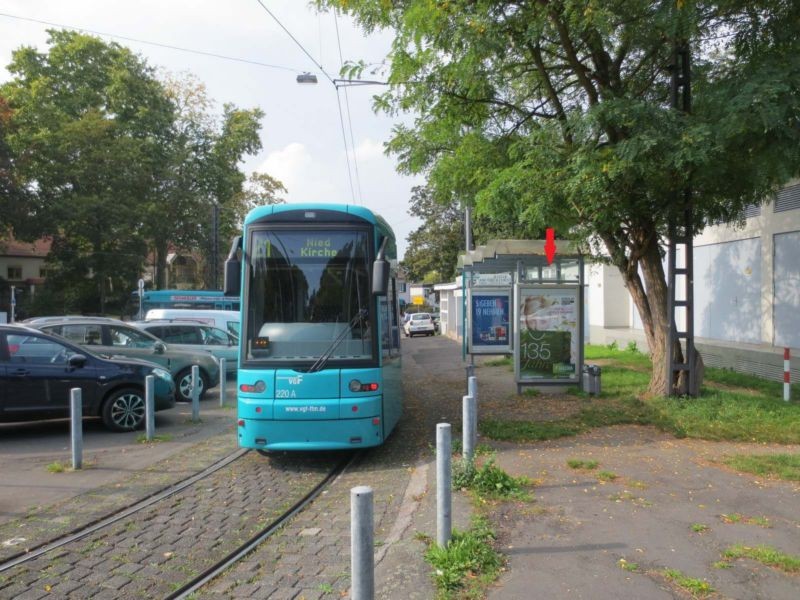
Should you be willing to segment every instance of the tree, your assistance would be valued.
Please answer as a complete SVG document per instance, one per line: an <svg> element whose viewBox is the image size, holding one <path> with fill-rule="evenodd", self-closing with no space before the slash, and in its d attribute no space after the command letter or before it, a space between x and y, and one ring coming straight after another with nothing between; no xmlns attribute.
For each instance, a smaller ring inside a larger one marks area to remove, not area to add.
<svg viewBox="0 0 800 600"><path fill-rule="evenodd" d="M123 302L131 284L140 274L146 250L142 230L143 201L149 191L154 171L162 161L161 137L172 121L173 108L150 68L125 48L74 32L50 30L46 55L26 46L15 51L9 69L14 77L0 89L13 113L14 128L5 140L15 160L13 169L15 181L23 182L30 201L23 206L28 236L52 236L55 280L85 282L89 278L92 283L76 309L104 312L110 293ZM64 293L63 288L53 285L54 297Z"/></svg>
<svg viewBox="0 0 800 600"><path fill-rule="evenodd" d="M394 28L389 91L377 99L376 106L386 111L416 110L413 127L398 125L388 148L399 157L401 171L426 174L433 197L446 202L468 198L479 213L526 224L530 228L554 227L597 252L603 251L620 271L641 317L654 367L649 390L658 394L670 390L663 366L668 333L667 292L661 250L669 220L683 213L683 192L690 188L694 212L693 234L710 221L739 219L746 205L761 202L798 171L800 155L800 4L778 0L731 0L684 2L561 0L530 2L499 0L408 0L389 4L380 0L317 0L320 6L337 7L353 15L365 29ZM689 40L692 56L693 112L687 115L670 107L670 72L675 46Z"/></svg>
<svg viewBox="0 0 800 600"><path fill-rule="evenodd" d="M154 179L147 205L146 232L154 250L156 266L156 287L163 288L166 284L166 260L170 244L185 248L209 247L216 233L227 238L238 226L246 212L246 206L241 201L245 176L238 167L244 154L252 154L262 147L259 135L262 113L259 109L245 110L226 104L220 117L212 113L213 103L206 95L205 86L192 75L185 74L181 76L167 75L163 77L167 95L176 108L176 117L166 133L163 162ZM212 212L216 207L219 216L218 231L213 231ZM210 262L206 280L213 280Z"/></svg>
<svg viewBox="0 0 800 600"><path fill-rule="evenodd" d="M409 235L409 243L402 265L406 269L408 280L429 283L435 283L449 279L454 275L458 255L464 248L464 214L458 207L444 205L434 201L430 192L426 187L418 186L412 189L409 213L422 219L424 223Z"/></svg>

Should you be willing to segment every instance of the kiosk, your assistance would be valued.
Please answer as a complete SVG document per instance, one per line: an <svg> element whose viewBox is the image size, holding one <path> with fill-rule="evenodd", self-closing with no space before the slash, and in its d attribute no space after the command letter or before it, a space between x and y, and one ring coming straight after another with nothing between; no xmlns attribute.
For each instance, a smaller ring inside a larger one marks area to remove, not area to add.
<svg viewBox="0 0 800 600"><path fill-rule="evenodd" d="M584 301L584 258L570 242L560 241L553 262L547 263L544 240L493 240L460 256L458 266L461 271L464 303L463 317L464 321L463 354L469 354L472 365L476 354L512 354L518 392L525 386L558 386L575 385L583 389Z"/></svg>

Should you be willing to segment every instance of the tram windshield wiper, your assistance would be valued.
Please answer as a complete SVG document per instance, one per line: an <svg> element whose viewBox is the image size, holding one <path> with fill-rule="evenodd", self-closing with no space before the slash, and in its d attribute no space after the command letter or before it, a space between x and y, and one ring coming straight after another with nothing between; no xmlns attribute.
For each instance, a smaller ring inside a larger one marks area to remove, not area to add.
<svg viewBox="0 0 800 600"><path fill-rule="evenodd" d="M360 321L366 319L368 313L367 309L361 308L354 316L348 324L336 338L332 341L330 345L312 365L307 372L312 373L321 370L328 362L336 349L345 337L351 333L351 329Z"/></svg>

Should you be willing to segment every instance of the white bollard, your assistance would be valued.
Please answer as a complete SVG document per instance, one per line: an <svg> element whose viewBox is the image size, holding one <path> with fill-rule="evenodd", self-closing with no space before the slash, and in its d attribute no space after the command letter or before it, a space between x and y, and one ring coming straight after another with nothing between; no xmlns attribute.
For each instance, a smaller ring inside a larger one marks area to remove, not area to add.
<svg viewBox="0 0 800 600"><path fill-rule="evenodd" d="M462 400L462 435L463 457L467 461L472 462L474 458L475 448L475 398L469 395L465 395Z"/></svg>
<svg viewBox="0 0 800 600"><path fill-rule="evenodd" d="M200 394L199 383L200 379L199 374L199 368L197 365L193 365L191 371L191 381L192 419L193 423L199 421L199 398Z"/></svg>
<svg viewBox="0 0 800 600"><path fill-rule="evenodd" d="M145 379L145 399L146 441L152 441L154 437L154 431L155 427L154 422L154 381L155 379L153 375L148 375Z"/></svg>
<svg viewBox="0 0 800 600"><path fill-rule="evenodd" d="M436 431L437 485L437 544L441 547L446 547L451 538L452 528L452 510L451 491L452 483L451 460L451 425L447 423L438 423Z"/></svg>
<svg viewBox="0 0 800 600"><path fill-rule="evenodd" d="M227 374L226 370L227 366L227 362L225 358L220 358L219 364L220 372L219 397L219 406L224 408L225 404L225 399L227 380Z"/></svg>
<svg viewBox="0 0 800 600"><path fill-rule="evenodd" d="M477 441L478 410L478 394L477 377L473 375L468 380L468 394L474 398L474 424L473 441L476 445Z"/></svg>
<svg viewBox="0 0 800 600"><path fill-rule="evenodd" d="M72 465L74 470L78 470L82 468L82 449L83 445L82 426L82 392L80 388L71 388L70 393L71 437Z"/></svg>
<svg viewBox="0 0 800 600"><path fill-rule="evenodd" d="M351 489L351 600L373 600L374 596L374 526L373 503L373 489L368 486L358 486Z"/></svg>

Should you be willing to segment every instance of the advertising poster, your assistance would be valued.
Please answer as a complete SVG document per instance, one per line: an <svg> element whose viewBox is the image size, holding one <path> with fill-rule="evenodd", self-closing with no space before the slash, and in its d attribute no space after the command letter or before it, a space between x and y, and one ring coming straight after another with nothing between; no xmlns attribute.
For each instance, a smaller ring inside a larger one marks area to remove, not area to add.
<svg viewBox="0 0 800 600"><path fill-rule="evenodd" d="M502 354L510 351L511 343L510 292L501 290L482 290L470 292L470 352L474 353L495 354Z"/></svg>
<svg viewBox="0 0 800 600"><path fill-rule="evenodd" d="M516 369L518 380L522 382L539 381L578 381L579 310L578 303L578 288L560 288L519 288L518 320L519 342Z"/></svg>

